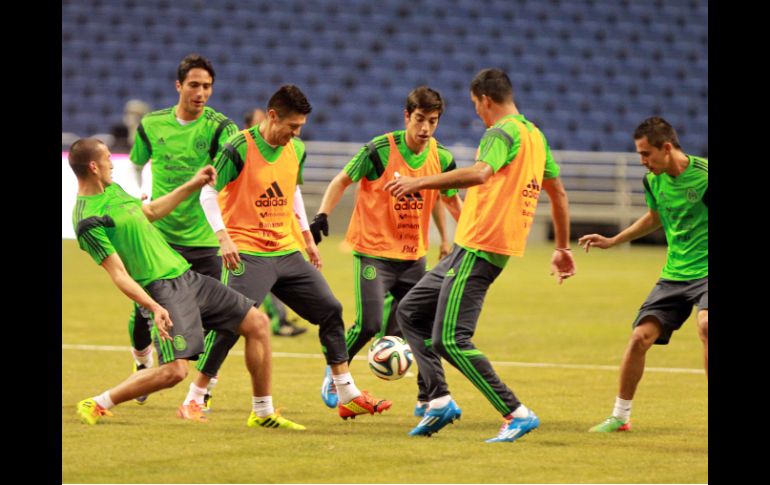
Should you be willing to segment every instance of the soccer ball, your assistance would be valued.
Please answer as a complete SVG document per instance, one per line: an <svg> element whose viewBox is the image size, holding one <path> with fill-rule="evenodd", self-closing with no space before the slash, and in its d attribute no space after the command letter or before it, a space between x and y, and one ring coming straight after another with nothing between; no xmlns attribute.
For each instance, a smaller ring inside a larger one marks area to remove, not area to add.
<svg viewBox="0 0 770 485"><path fill-rule="evenodd" d="M368 354L368 360L370 369L375 376L385 380L396 380L402 378L407 372L413 361L413 356L410 348L406 341L399 337L393 336L385 336L375 341L370 347Z"/></svg>

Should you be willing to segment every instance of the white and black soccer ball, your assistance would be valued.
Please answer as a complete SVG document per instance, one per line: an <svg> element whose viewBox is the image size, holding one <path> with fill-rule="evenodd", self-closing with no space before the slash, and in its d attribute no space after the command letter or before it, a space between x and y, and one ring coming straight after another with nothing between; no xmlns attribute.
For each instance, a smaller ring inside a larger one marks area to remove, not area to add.
<svg viewBox="0 0 770 485"><path fill-rule="evenodd" d="M411 349L406 341L400 337L392 336L385 336L373 342L369 349L368 356L369 367L373 374L378 377L385 380L396 380L402 378L407 372L413 361L413 357Z"/></svg>

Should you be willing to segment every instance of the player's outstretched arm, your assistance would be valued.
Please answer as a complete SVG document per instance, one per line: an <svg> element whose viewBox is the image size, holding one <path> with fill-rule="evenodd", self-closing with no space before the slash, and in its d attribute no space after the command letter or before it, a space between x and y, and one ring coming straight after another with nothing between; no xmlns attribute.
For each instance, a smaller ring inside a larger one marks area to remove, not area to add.
<svg viewBox="0 0 770 485"><path fill-rule="evenodd" d="M453 170L439 174L416 178L405 176L398 177L390 181L384 186L384 190L389 191L393 196L398 197L425 189L437 189L466 188L484 183L495 173L490 165L484 162L478 161L472 166Z"/></svg>
<svg viewBox="0 0 770 485"><path fill-rule="evenodd" d="M166 340L171 340L168 330L173 326L168 311L155 301L128 273L120 257L117 253L113 253L102 261L101 265L107 272L116 286L127 296L139 305L153 313L153 318L161 337Z"/></svg>
<svg viewBox="0 0 770 485"><path fill-rule="evenodd" d="M444 204L441 200L437 200L432 209L432 217L439 233L441 239L439 251L439 260L448 255L451 251L451 242L448 237L446 227L444 209Z"/></svg>
<svg viewBox="0 0 770 485"><path fill-rule="evenodd" d="M154 221L167 215L183 201L205 185L214 183L216 179L216 169L211 165L207 165L199 170L190 180L169 193L147 204L142 205L142 210L150 221Z"/></svg>
<svg viewBox="0 0 770 485"><path fill-rule="evenodd" d="M338 204L348 186L355 182L350 177L343 169L332 179L325 192L317 213L310 225L310 230L316 245L322 241L322 234L327 237L329 233L327 218Z"/></svg>
<svg viewBox="0 0 770 485"><path fill-rule="evenodd" d="M585 235L578 239L578 244L588 252L591 247L596 247L602 249L607 249L616 245L642 237L658 229L662 226L658 212L651 209L630 226L616 235L610 238L597 234Z"/></svg>

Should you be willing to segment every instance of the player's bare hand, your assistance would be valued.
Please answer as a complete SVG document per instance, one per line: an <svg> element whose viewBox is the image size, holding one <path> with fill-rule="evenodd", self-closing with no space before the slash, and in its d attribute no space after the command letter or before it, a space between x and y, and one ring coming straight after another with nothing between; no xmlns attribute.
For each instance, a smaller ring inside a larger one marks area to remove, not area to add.
<svg viewBox="0 0 770 485"><path fill-rule="evenodd" d="M556 277L558 284L562 284L562 281L572 276L576 273L576 265L572 256L571 251L565 250L555 250L552 256L551 265L551 275Z"/></svg>
<svg viewBox="0 0 770 485"><path fill-rule="evenodd" d="M404 195L416 192L420 190L420 179L406 176L401 176L385 184L384 189L389 192L394 196L398 198Z"/></svg>
<svg viewBox="0 0 770 485"><path fill-rule="evenodd" d="M202 187L207 184L213 186L216 181L216 177L217 173L215 168L211 165L206 165L199 170L195 175L191 181L198 187Z"/></svg>
<svg viewBox="0 0 770 485"><path fill-rule="evenodd" d="M596 247L601 249L605 249L609 248L613 246L612 240L598 234L588 234L590 235L585 235L579 238L578 243L580 246L584 248L585 252L588 252L590 247Z"/></svg>
<svg viewBox="0 0 770 485"><path fill-rule="evenodd" d="M161 339L171 341L172 339L169 332L173 326L169 313L166 309L159 305L152 309L153 315L153 321L157 329Z"/></svg>
<svg viewBox="0 0 770 485"><path fill-rule="evenodd" d="M447 241L442 241L440 246L439 253L439 260L443 259L446 256L451 253L452 249L452 245L451 242Z"/></svg>
<svg viewBox="0 0 770 485"><path fill-rule="evenodd" d="M320 271L322 268L323 264L321 256L317 246L312 240L311 243L306 245L305 251L308 256L310 263Z"/></svg>
<svg viewBox="0 0 770 485"><path fill-rule="evenodd" d="M226 230L221 230L216 233L219 241L223 263L227 269L234 271L240 266L241 260L237 246L235 244L230 237Z"/></svg>

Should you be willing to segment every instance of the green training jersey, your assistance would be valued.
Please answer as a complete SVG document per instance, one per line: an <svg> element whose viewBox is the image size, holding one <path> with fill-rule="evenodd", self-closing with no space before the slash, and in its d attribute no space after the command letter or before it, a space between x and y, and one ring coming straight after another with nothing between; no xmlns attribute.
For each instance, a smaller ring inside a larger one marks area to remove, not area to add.
<svg viewBox="0 0 770 485"><path fill-rule="evenodd" d="M666 263L662 270L660 277L667 280L683 281L701 278L708 276L708 159L688 155L689 164L679 176L673 177L665 173L658 175L647 173L644 178L645 197L648 207L658 213L665 233L668 246Z"/></svg>
<svg viewBox="0 0 770 485"><path fill-rule="evenodd" d="M139 123L135 143L129 156L133 164L144 165L152 158L152 198L156 199L172 191L190 179L199 169L213 161L224 141L237 131L236 125L228 118L209 107L204 107L200 118L183 125L176 118L176 106L149 113ZM206 219L200 203L198 190L176 207L170 214L154 223L169 243L189 247L219 247L218 242Z"/></svg>
<svg viewBox="0 0 770 485"><path fill-rule="evenodd" d="M502 123L506 118L513 118L524 124L529 131L538 130L543 139L546 157L544 172L544 179L554 178L560 175L560 168L554 159L544 134L522 114L504 116L491 127L487 129L480 142L477 154L476 160L489 164L495 173L515 159L521 146L521 138L518 126L514 123ZM509 256L471 248L463 248L498 267L503 268L507 263Z"/></svg>
<svg viewBox="0 0 770 485"><path fill-rule="evenodd" d="M390 145L386 133L374 138L371 142L367 143L343 169L354 182L358 182L361 178L365 177L370 181L378 179L381 175L371 157L378 156L383 170L387 167L390 153ZM393 131L394 140L404 161L413 169L419 169L425 163L428 153L427 147L419 154L415 154L407 145L405 139L405 130ZM441 145L437 144L442 173L455 169L456 165L451 152ZM457 193L457 189L440 190L443 195L450 197Z"/></svg>
<svg viewBox="0 0 770 485"><path fill-rule="evenodd" d="M240 174L245 162L247 151L247 141L244 133L239 131L230 137L225 143L214 163L217 173L216 189L220 191L229 183L235 180ZM268 163L277 161L284 147L280 146L274 148L267 143L259 132L258 125L248 129L254 140L261 154ZM299 168L297 180L297 184L303 184L302 174L306 156L304 142L299 138L295 137L291 140L299 161Z"/></svg>
<svg viewBox="0 0 770 485"><path fill-rule="evenodd" d="M100 265L106 257L117 252L131 277L143 287L156 280L177 278L192 266L168 244L161 233L150 222L142 211L142 204L140 200L129 195L118 184L112 183L102 194L91 196L78 196L73 213L73 225L80 248L87 252Z"/></svg>

